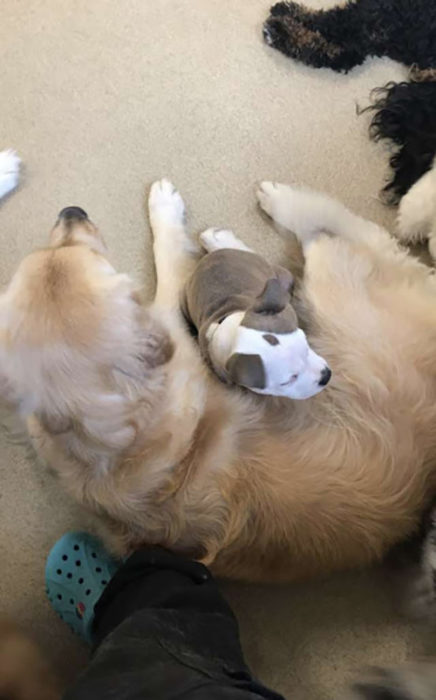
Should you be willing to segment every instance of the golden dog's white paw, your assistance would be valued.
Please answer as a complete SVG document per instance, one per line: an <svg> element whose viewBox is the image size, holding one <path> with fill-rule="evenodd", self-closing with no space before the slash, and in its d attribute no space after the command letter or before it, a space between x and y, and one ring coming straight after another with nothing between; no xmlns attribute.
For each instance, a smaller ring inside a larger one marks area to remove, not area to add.
<svg viewBox="0 0 436 700"><path fill-rule="evenodd" d="M420 178L401 199L398 209L396 236L405 243L416 243L435 235L436 199L436 168L434 167Z"/></svg>
<svg viewBox="0 0 436 700"><path fill-rule="evenodd" d="M259 186L257 190L257 198L260 206L274 221L283 226L287 226L289 221L289 209L292 204L295 194L294 190L291 186L264 180Z"/></svg>
<svg viewBox="0 0 436 700"><path fill-rule="evenodd" d="M258 186L257 195L259 205L280 227L294 233L302 245L304 253L323 231L329 230L329 223L332 231L343 228L344 222L349 223L350 215L344 207L325 195L299 185L288 185L264 181Z"/></svg>
<svg viewBox="0 0 436 700"><path fill-rule="evenodd" d="M164 178L154 183L151 188L149 198L149 213L152 226L160 225L181 226L184 224L185 216L185 206L181 195L170 181Z"/></svg>
<svg viewBox="0 0 436 700"><path fill-rule="evenodd" d="M0 198L5 196L17 186L19 179L20 159L14 150L9 149L0 152Z"/></svg>

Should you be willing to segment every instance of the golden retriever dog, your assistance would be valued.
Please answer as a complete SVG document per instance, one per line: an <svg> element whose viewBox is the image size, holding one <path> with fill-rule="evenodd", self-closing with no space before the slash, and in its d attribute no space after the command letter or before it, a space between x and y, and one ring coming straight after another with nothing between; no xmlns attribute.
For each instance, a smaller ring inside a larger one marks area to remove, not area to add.
<svg viewBox="0 0 436 700"><path fill-rule="evenodd" d="M61 690L49 664L36 644L25 632L8 619L0 619L0 697L4 700L61 700Z"/></svg>
<svg viewBox="0 0 436 700"><path fill-rule="evenodd" d="M295 301L306 320L309 343L333 367L333 382L321 394L302 402L264 398L220 383L202 363L196 343L189 334L179 311L179 294L196 261L197 248L185 231L183 198L166 179L152 186L149 201L157 280L155 302L144 309L129 276L117 273L108 260L104 239L83 210L73 206L62 211L50 235L48 246L25 257L0 301L0 375L3 395L19 407L38 455L51 467L72 496L99 516L109 545L122 556L146 543L157 543L212 564L216 574L251 580L288 580L371 563L413 530L436 485L436 280L431 271L401 249L385 230L352 214L335 200L308 190L263 182L258 193L260 205L277 223L296 234L303 246L306 269Z"/></svg>

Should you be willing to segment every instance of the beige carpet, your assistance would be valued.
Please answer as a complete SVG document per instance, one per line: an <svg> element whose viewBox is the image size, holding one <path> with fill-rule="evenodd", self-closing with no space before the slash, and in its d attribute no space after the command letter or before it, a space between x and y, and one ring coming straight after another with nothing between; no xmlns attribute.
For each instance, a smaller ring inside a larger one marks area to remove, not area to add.
<svg viewBox="0 0 436 700"><path fill-rule="evenodd" d="M0 103L1 147L15 146L26 163L21 188L0 207L1 244L0 281L6 283L22 255L43 243L59 209L70 204L81 205L101 225L118 267L142 279L151 295L153 283L149 232L144 213L144 192L155 178L168 175L185 195L194 230L211 224L229 226L260 251L279 260L283 251L273 231L257 212L252 188L259 179L300 180L334 194L360 213L390 226L394 216L376 200L386 169L387 153L367 140L367 116L356 117L356 103L366 104L370 88L403 75L403 69L389 61L370 61L347 76L307 69L270 50L262 42L261 25L270 4L267 0L2 0L0 31L1 99ZM364 664L397 662L422 650L422 635L401 622L392 609L388 587L381 574L338 575L334 580L276 588L226 584L225 589L238 614L247 656L258 676L291 698L335 698L346 681ZM44 598L43 570L46 553L56 538L69 528L87 526L83 514L61 492L53 478L33 464L22 447L10 444L4 435L1 444L1 478L0 599L2 608L30 625L65 674L72 677L85 657L84 650L52 613ZM313 7L328 6L321 0L310 0Z"/></svg>

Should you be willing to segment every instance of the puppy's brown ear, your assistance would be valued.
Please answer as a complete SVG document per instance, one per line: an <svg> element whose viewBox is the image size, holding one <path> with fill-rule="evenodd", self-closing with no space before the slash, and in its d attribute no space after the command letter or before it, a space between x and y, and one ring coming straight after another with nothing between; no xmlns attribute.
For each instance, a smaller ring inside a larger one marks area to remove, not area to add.
<svg viewBox="0 0 436 700"><path fill-rule="evenodd" d="M230 357L226 364L226 369L232 382L236 384L250 388L265 389L266 381L265 373L261 357L257 354L253 354L233 353Z"/></svg>
<svg viewBox="0 0 436 700"><path fill-rule="evenodd" d="M263 314L276 314L281 312L289 302L289 292L284 289L278 278L273 278L268 280L263 291L256 301L251 310L256 313Z"/></svg>

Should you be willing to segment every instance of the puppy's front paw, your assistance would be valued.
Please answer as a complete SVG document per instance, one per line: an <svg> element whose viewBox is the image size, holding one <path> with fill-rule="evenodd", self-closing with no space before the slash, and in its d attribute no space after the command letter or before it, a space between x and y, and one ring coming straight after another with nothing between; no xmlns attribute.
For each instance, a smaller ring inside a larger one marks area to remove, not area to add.
<svg viewBox="0 0 436 700"><path fill-rule="evenodd" d="M170 181L165 178L154 183L151 188L149 198L149 212L152 225L163 224L173 226L183 225L185 218L185 206L182 198L180 194Z"/></svg>
<svg viewBox="0 0 436 700"><path fill-rule="evenodd" d="M216 228L210 228L200 234L200 240L204 248L209 252L225 248L234 248L235 246L236 237L231 230Z"/></svg>
<svg viewBox="0 0 436 700"><path fill-rule="evenodd" d="M0 152L0 198L6 195L10 192L17 186L19 178L20 159L14 150L9 149Z"/></svg>

